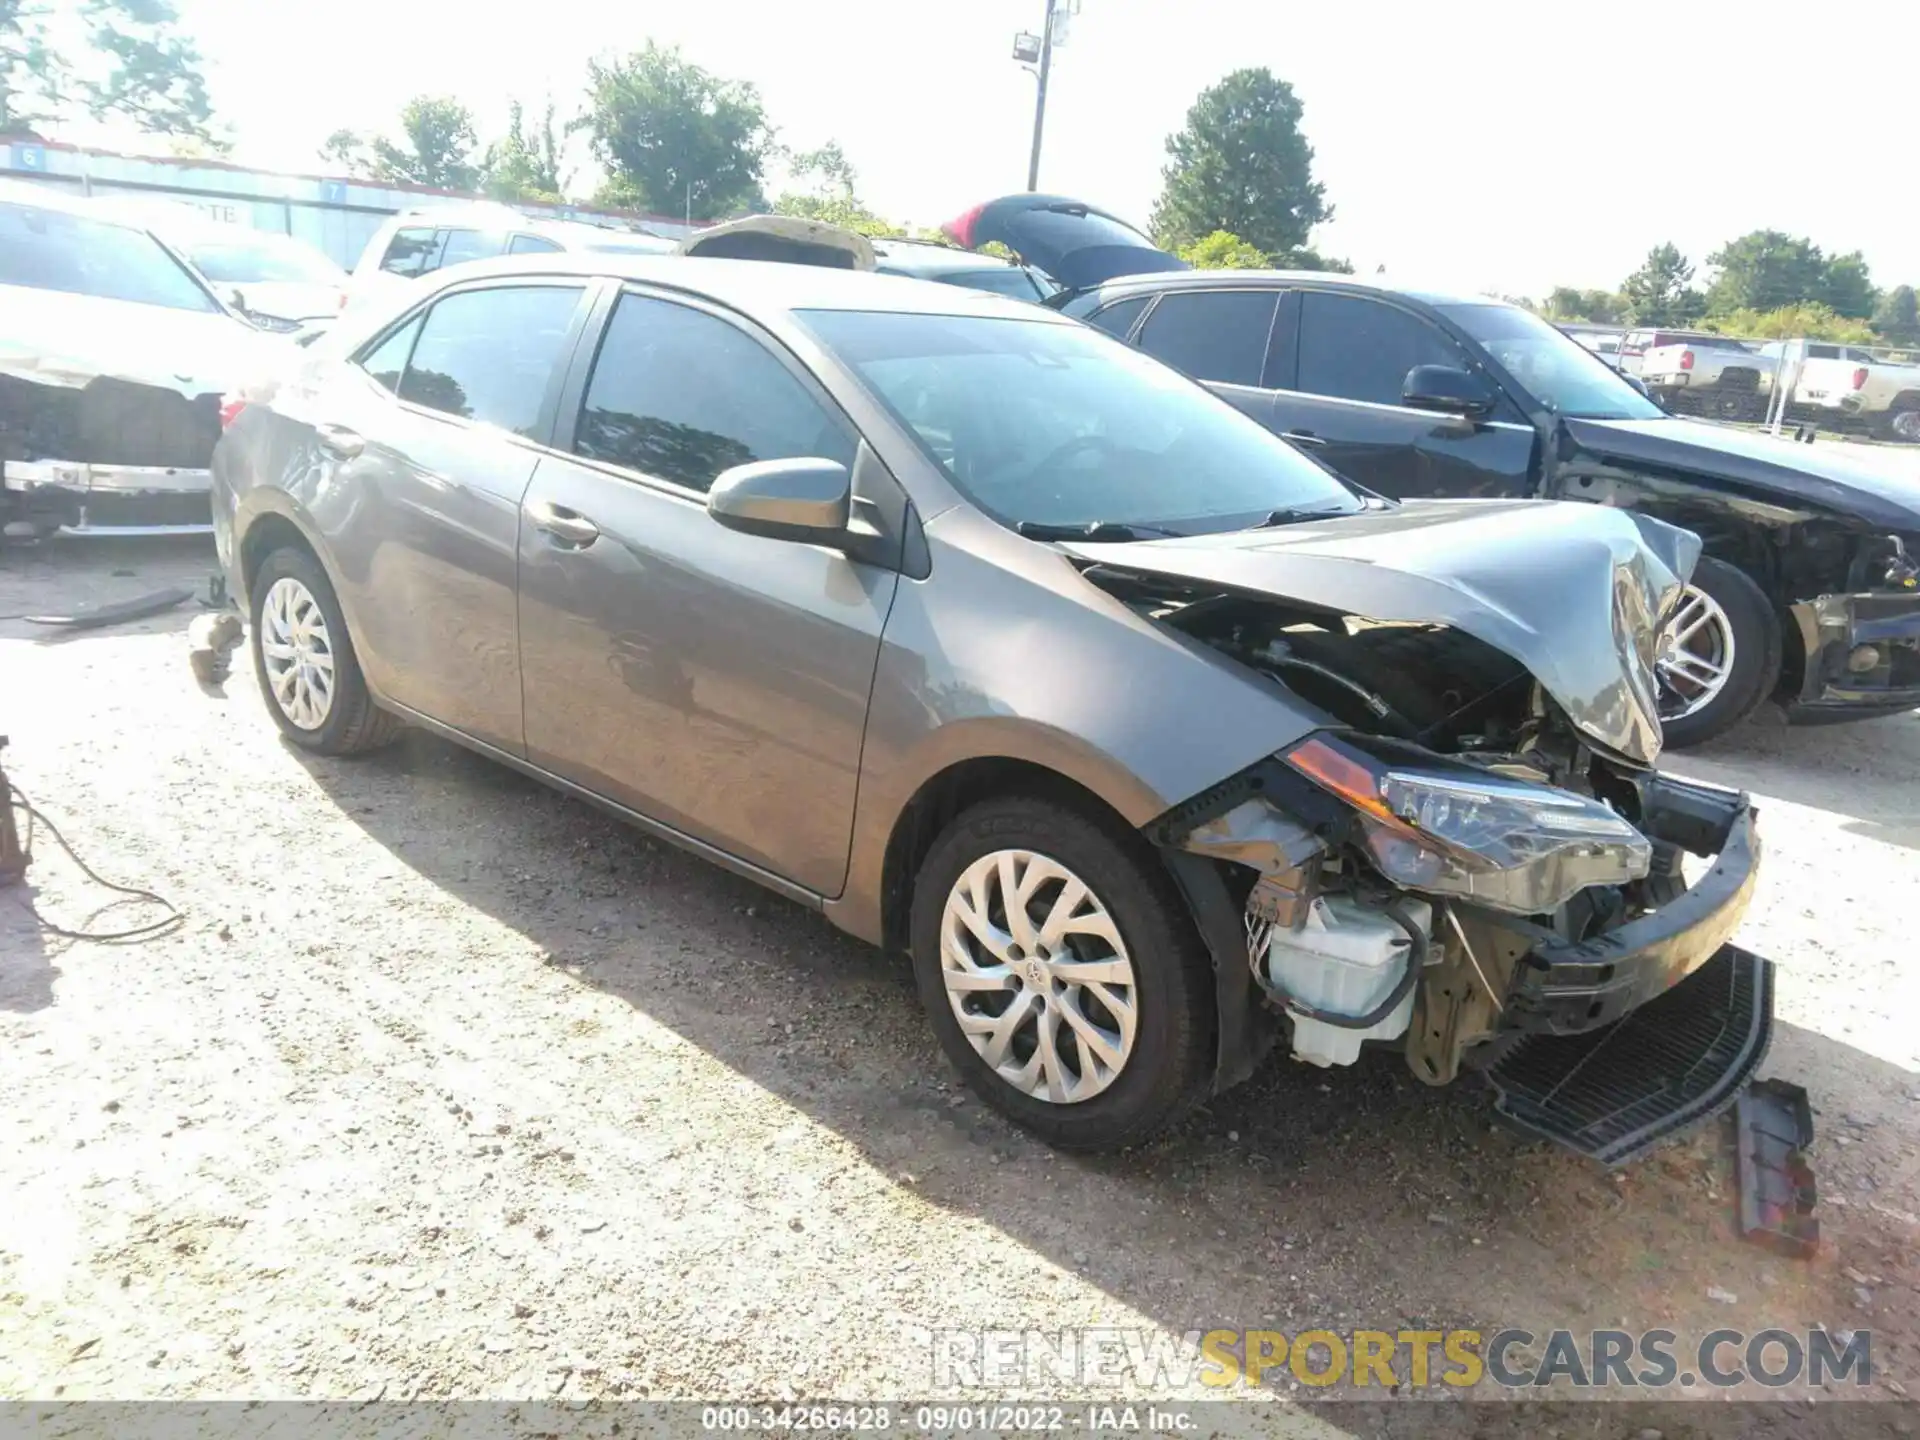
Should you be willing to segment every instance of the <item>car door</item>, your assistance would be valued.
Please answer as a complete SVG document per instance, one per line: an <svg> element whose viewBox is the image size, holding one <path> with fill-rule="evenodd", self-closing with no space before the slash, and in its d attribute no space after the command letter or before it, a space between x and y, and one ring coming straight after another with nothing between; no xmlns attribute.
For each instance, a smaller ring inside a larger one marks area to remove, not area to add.
<svg viewBox="0 0 1920 1440"><path fill-rule="evenodd" d="M1417 365L1436 365L1475 370L1482 368L1463 346L1427 317L1384 297L1305 289L1290 295L1275 326L1276 352L1269 362L1269 383L1275 385L1271 423L1275 431L1351 479L1392 497L1521 495L1528 493L1536 431L1504 395L1492 414L1479 421L1407 407L1401 401L1406 376Z"/></svg>
<svg viewBox="0 0 1920 1440"><path fill-rule="evenodd" d="M1260 387L1281 291L1269 288L1182 289L1161 293L1139 329L1135 345L1207 386L1263 425L1272 417L1272 396Z"/></svg>
<svg viewBox="0 0 1920 1440"><path fill-rule="evenodd" d="M816 894L836 894L845 878L861 744L879 640L899 576L829 548L751 536L723 528L705 513L705 494L721 471L749 461L813 456L855 466L859 436L817 384L779 344L724 310L628 288L617 295L589 371L570 384L558 454L542 456L525 499L520 536L519 627L529 760L567 780Z"/></svg>
<svg viewBox="0 0 1920 1440"><path fill-rule="evenodd" d="M318 463L312 493L303 497L328 546L362 666L377 693L413 711L516 755L523 754L515 591L520 502L533 471L537 444L549 436L568 357L586 313L587 282L516 280L452 289L374 340L310 401L311 451Z"/></svg>

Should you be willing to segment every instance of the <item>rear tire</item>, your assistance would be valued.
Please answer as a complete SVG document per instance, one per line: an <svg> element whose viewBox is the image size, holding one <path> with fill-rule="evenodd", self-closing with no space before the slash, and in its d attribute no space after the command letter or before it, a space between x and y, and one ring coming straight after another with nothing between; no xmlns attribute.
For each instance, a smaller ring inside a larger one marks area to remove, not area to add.
<svg viewBox="0 0 1920 1440"><path fill-rule="evenodd" d="M956 818L935 842L916 879L911 916L911 949L918 988L942 1047L971 1088L989 1105L1062 1150L1113 1150L1141 1144L1188 1112L1204 1095L1212 1066L1215 1020L1211 963L1171 879L1143 840L1051 800L1003 798L981 802ZM1022 918L1010 917L1005 877L1051 877L1017 885ZM1068 933L1049 936L1053 916L1080 916ZM1086 898L1054 908L1074 883L1085 886ZM1004 1017L1014 1020L996 1051L993 1027Z"/></svg>
<svg viewBox="0 0 1920 1440"><path fill-rule="evenodd" d="M285 547L272 551L261 564L250 586L251 612L250 648L266 707L284 735L296 745L319 754L343 756L367 752L389 744L403 726L399 719L376 705L367 689L337 597L317 558L304 549Z"/></svg>
<svg viewBox="0 0 1920 1440"><path fill-rule="evenodd" d="M1902 397L1898 398L1881 425L1883 438L1897 443L1920 444L1920 399Z"/></svg>
<svg viewBox="0 0 1920 1440"><path fill-rule="evenodd" d="M1674 619L1661 636L1662 657L1659 663L1663 740L1670 749L1684 749L1718 737L1745 720L1778 686L1782 663L1781 626L1762 590L1745 573L1718 559L1701 557ZM1723 677L1710 687L1697 678L1706 672L1694 660L1704 655L1711 664L1714 631L1732 652ZM1667 643L1670 632L1704 615L1706 622L1676 649Z"/></svg>

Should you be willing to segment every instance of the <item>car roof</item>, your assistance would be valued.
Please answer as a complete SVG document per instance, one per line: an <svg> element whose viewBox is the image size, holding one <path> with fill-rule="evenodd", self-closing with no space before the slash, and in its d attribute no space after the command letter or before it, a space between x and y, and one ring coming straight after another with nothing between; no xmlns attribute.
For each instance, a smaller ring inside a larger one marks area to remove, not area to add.
<svg viewBox="0 0 1920 1440"><path fill-rule="evenodd" d="M907 277L786 262L598 252L561 252L469 262L446 268L426 278L435 290L484 278L565 275L622 279L703 296L748 313L832 310L953 315L987 315L1030 321L1076 323L1030 302L976 290Z"/></svg>
<svg viewBox="0 0 1920 1440"><path fill-rule="evenodd" d="M1214 269L1154 272L1113 278L1090 291L1106 298L1183 289L1218 289L1224 283L1249 288L1312 286L1323 289L1406 298L1430 305L1475 305L1504 306L1509 303L1487 295L1474 295L1363 279L1334 272L1309 270Z"/></svg>

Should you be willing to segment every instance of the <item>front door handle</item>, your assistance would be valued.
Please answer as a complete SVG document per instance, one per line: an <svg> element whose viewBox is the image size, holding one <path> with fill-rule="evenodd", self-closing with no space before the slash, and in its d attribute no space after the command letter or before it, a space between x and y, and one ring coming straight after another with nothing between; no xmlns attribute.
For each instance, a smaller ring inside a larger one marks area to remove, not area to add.
<svg viewBox="0 0 1920 1440"><path fill-rule="evenodd" d="M1311 447L1321 447L1327 443L1326 439L1310 431L1295 430L1281 431L1281 437L1293 444Z"/></svg>
<svg viewBox="0 0 1920 1440"><path fill-rule="evenodd" d="M535 528L571 548L584 548L591 545L600 535L599 527L589 519L569 509L544 501L535 501L528 506L528 513Z"/></svg>
<svg viewBox="0 0 1920 1440"><path fill-rule="evenodd" d="M322 447L339 458L351 459L360 455L364 449L365 441L357 432L340 425L324 422L315 425L316 438Z"/></svg>

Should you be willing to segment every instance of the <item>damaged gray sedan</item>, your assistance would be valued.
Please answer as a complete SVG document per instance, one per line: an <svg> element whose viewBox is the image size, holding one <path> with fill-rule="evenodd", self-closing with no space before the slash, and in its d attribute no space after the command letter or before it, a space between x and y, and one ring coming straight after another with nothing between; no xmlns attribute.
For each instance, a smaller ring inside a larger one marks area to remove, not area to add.
<svg viewBox="0 0 1920 1440"><path fill-rule="evenodd" d="M1481 1071L1500 1112L1521 1128L1613 1163L1731 1102L1764 1053L1771 1019L1771 966L1727 943L1752 894L1758 850L1746 796L1660 776L1654 640L1699 552L1687 532L1604 507L1526 501L1393 503L1348 485L1197 385L1100 333L1034 307L932 284L778 264L545 254L454 271L319 341L299 370L233 400L215 460L215 529L271 713L292 743L330 755L370 749L413 722L519 768L823 912L852 934L910 953L933 1026L952 1061L987 1102L1064 1148L1111 1148L1141 1142L1281 1048L1325 1068L1389 1046L1432 1085Z"/></svg>

